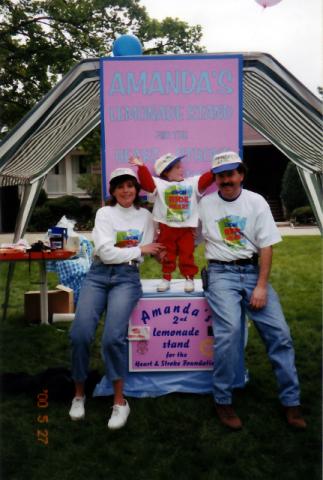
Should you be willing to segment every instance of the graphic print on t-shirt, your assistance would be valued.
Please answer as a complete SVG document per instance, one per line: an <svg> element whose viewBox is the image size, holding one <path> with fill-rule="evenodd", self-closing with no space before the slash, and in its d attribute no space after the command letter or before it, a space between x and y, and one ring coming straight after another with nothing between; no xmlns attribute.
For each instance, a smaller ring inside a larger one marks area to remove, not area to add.
<svg viewBox="0 0 323 480"><path fill-rule="evenodd" d="M233 215L229 215L217 221L222 239L223 239L227 246L233 249L242 249L246 248L246 244L247 242L242 232L246 225L246 218Z"/></svg>
<svg viewBox="0 0 323 480"><path fill-rule="evenodd" d="M191 200L193 189L193 187L191 186L172 185L164 191L164 197L167 208L166 216L166 220L170 222L184 222L190 217L191 213Z"/></svg>
<svg viewBox="0 0 323 480"><path fill-rule="evenodd" d="M117 231L116 236L116 241L115 246L122 248L128 247L132 247L137 246L140 242L142 238L143 233L140 230L136 229L128 229L130 230L122 231Z"/></svg>

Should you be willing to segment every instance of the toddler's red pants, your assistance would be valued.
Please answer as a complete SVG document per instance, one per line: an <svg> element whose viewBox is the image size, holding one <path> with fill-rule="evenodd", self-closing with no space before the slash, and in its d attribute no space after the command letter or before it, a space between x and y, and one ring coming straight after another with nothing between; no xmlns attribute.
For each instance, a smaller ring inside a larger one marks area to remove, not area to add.
<svg viewBox="0 0 323 480"><path fill-rule="evenodd" d="M176 259L178 255L178 264L181 274L186 278L193 278L198 271L198 267L195 265L194 258L194 233L195 229L191 227L185 227L175 228L161 223L159 224L160 232L157 239L157 242L164 244L167 250L167 254L162 261L162 267L163 277L170 280L171 274L176 268Z"/></svg>

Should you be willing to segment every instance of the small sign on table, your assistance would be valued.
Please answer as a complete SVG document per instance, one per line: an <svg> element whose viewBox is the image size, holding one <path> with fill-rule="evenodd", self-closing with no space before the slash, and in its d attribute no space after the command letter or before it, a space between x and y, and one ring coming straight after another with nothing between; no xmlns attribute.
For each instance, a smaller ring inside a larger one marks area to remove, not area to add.
<svg viewBox="0 0 323 480"><path fill-rule="evenodd" d="M213 336L211 318L211 312L204 297L169 297L157 298L142 298L137 305L131 316L128 336L129 342L129 371L159 371L182 370L213 370Z"/></svg>

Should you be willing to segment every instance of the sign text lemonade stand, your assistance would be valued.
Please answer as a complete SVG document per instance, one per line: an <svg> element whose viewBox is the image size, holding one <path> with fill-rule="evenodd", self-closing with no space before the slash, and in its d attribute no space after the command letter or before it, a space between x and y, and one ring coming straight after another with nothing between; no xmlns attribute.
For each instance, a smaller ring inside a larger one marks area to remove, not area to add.
<svg viewBox="0 0 323 480"><path fill-rule="evenodd" d="M132 313L129 330L129 371L188 370L213 370L213 336L211 322L211 313L204 297L193 297L163 298L142 298Z"/></svg>

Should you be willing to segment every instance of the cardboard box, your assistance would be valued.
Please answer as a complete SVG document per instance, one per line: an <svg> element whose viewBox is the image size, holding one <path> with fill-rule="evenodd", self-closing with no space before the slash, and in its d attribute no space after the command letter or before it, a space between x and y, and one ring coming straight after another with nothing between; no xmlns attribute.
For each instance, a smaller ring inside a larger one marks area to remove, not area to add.
<svg viewBox="0 0 323 480"><path fill-rule="evenodd" d="M49 322L51 322L54 313L74 313L73 291L71 288L61 285L57 285L55 290L48 290L48 308ZM24 295L24 312L25 318L28 323L40 323L40 291L27 291Z"/></svg>

